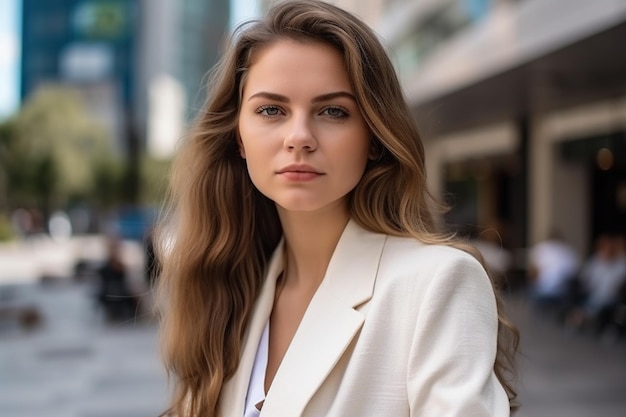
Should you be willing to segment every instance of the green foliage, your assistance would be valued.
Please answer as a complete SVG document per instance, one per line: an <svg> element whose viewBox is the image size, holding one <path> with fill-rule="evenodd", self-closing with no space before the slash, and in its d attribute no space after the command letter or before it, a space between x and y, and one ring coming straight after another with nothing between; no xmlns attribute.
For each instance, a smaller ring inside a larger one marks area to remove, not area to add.
<svg viewBox="0 0 626 417"><path fill-rule="evenodd" d="M171 163L169 160L156 159L144 154L141 160L141 169L140 173L141 179L141 203L152 206L161 204L165 197L167 189L167 180Z"/></svg>
<svg viewBox="0 0 626 417"><path fill-rule="evenodd" d="M0 242L8 241L13 239L14 236L11 224L8 218L0 213Z"/></svg>
<svg viewBox="0 0 626 417"><path fill-rule="evenodd" d="M58 208L63 208L71 201L81 200L103 205L112 204L120 200L114 191L119 184L120 158L112 149L112 140L107 130L90 117L80 95L66 88L52 87L40 90L26 102L17 115L0 125L0 211L12 210L18 207L38 207L46 212Z"/></svg>
<svg viewBox="0 0 626 417"><path fill-rule="evenodd" d="M121 203L122 199L121 193L122 185L124 178L125 167L121 160L117 160L110 158L106 159L102 158L93 165L94 183L91 199L94 202L101 208L110 208Z"/></svg>

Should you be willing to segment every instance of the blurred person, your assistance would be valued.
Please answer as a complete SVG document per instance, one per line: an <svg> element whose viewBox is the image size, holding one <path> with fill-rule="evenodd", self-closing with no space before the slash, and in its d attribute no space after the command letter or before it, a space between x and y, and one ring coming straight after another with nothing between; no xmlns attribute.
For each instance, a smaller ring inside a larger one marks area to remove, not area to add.
<svg viewBox="0 0 626 417"><path fill-rule="evenodd" d="M61 211L55 211L50 217L48 224L48 228L49 234L53 240L60 242L66 241L70 239L73 232L72 227L69 216L65 212Z"/></svg>
<svg viewBox="0 0 626 417"><path fill-rule="evenodd" d="M22 208L17 208L11 215L11 220L12 226L17 235L22 239L26 239L31 236L35 233L36 227L35 223L36 221L35 216L32 211Z"/></svg>
<svg viewBox="0 0 626 417"><path fill-rule="evenodd" d="M392 65L373 31L351 14L322 1L288 1L273 6L265 19L243 26L235 34L209 84L210 96L193 132L175 158L171 184L173 218L176 234L162 261L160 284L164 357L168 370L177 377L177 389L166 415L182 417L319 416L371 416L508 417L516 393L506 374L511 373L518 335L499 308L499 299L484 268L475 257L458 248L476 251L437 231L432 213L433 201L425 186L424 150Z"/></svg>
<svg viewBox="0 0 626 417"><path fill-rule="evenodd" d="M571 246L564 241L558 233L553 232L548 239L539 243L532 247L529 255L530 261L529 273L531 282L531 294L532 300L541 310L552 310L561 314L570 293L571 285L575 278L581 262Z"/></svg>
<svg viewBox="0 0 626 417"><path fill-rule="evenodd" d="M594 253L585 264L580 274L582 288L584 295L582 305L574 310L569 317L570 324L581 327L589 323L597 333L601 333L611 321L614 310L620 300L626 280L626 256L623 236L612 234L602 234L597 239Z"/></svg>
<svg viewBox="0 0 626 417"><path fill-rule="evenodd" d="M107 240L107 258L102 266L98 268L97 273L100 280L98 294L98 299L105 312L107 321L123 321L131 319L136 316L138 305L138 299L130 290L127 281L126 267L123 262L121 250L121 242L119 238L114 236L109 236Z"/></svg>

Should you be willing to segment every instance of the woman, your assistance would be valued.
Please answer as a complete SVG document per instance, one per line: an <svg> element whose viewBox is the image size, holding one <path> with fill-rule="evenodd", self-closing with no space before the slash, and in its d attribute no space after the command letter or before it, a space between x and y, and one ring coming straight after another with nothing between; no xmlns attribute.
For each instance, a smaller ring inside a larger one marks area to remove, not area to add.
<svg viewBox="0 0 626 417"><path fill-rule="evenodd" d="M430 197L425 187L424 151L392 66L374 33L355 17L331 5L315 1L291 1L273 7L265 20L245 26L236 35L209 83L210 97L193 133L180 152L173 169L171 189L176 235L164 259L159 285L165 300L163 333L165 365L177 377L177 390L167 414L178 416L330 416L508 416L515 392L503 376L511 369L517 334L498 312L494 290L481 264L436 230Z"/></svg>

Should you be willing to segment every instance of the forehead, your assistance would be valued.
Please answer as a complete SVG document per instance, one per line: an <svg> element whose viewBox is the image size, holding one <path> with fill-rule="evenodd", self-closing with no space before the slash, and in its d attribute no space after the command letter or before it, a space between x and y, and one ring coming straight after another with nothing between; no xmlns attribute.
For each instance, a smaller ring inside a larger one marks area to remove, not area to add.
<svg viewBox="0 0 626 417"><path fill-rule="evenodd" d="M346 70L342 54L336 49L331 46L321 42L308 40L278 40L261 48L255 52L252 58L244 88L244 94L258 88L288 89L292 87L308 87L312 89L319 88L331 90L338 89L352 91L349 77Z"/></svg>

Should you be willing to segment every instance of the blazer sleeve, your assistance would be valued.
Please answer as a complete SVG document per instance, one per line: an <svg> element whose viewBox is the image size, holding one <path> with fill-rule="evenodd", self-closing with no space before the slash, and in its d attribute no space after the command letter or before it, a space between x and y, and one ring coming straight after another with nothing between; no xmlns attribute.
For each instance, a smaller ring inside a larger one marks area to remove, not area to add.
<svg viewBox="0 0 626 417"><path fill-rule="evenodd" d="M498 324L496 302L492 286L485 271L478 261L469 255L455 253L452 257L443 261L434 270L424 291L417 314L408 363L407 384L410 412L411 417L498 417L511 416L508 397L493 371L496 353Z"/></svg>

